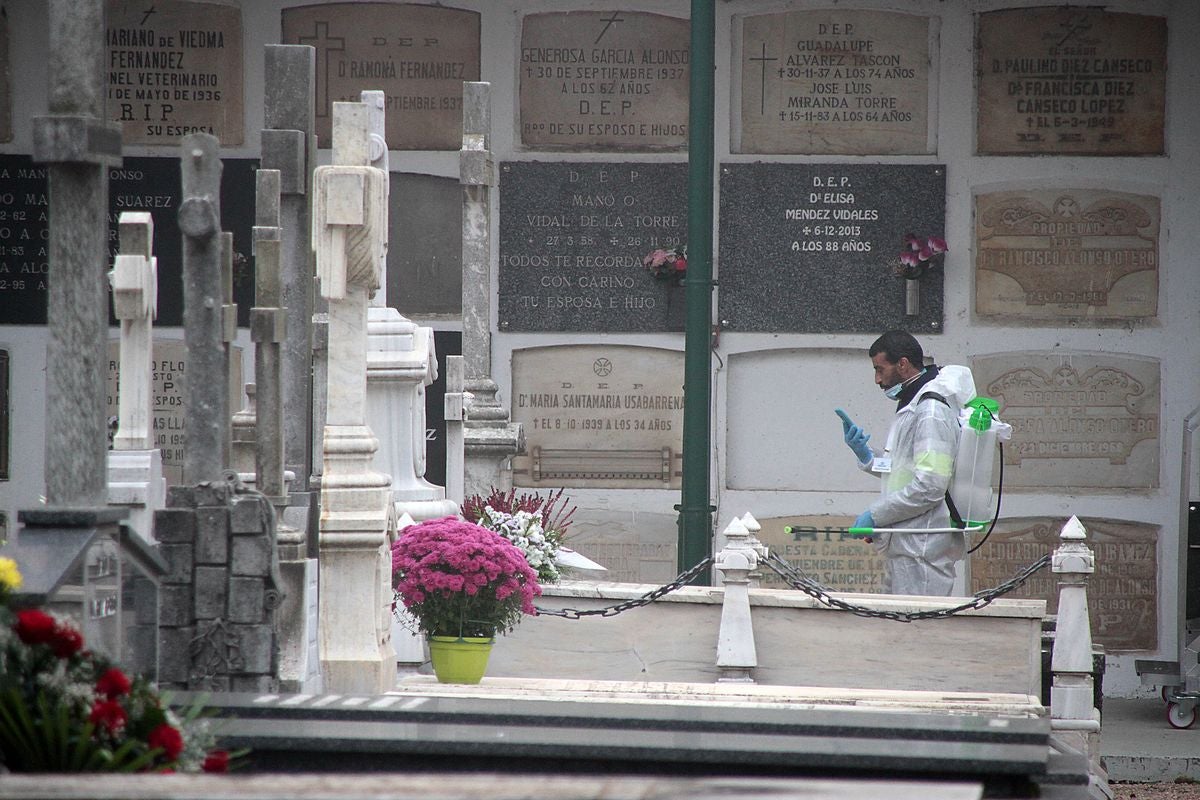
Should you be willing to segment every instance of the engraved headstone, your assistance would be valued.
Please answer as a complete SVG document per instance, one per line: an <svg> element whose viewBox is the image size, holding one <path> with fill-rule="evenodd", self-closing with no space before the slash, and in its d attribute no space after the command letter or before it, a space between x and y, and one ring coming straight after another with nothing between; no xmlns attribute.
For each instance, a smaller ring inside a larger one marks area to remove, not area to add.
<svg viewBox="0 0 1200 800"><path fill-rule="evenodd" d="M725 164L721 166L719 280L718 314L722 325L738 331L873 332L899 327L939 333L943 319L942 267L929 270L919 280L919 313L911 317L905 313L906 281L895 273L905 234L942 235L945 223L945 169L937 165L803 164ZM945 263L950 266L959 257L951 252Z"/></svg>
<svg viewBox="0 0 1200 800"><path fill-rule="evenodd" d="M383 90L386 96L387 142L392 150L458 150L461 133L462 82L480 80L480 13L473 11L428 5L380 3L330 3L282 9L283 42L306 45L316 48L316 130L320 147L331 147L331 103L358 99L362 90Z"/></svg>
<svg viewBox="0 0 1200 800"><path fill-rule="evenodd" d="M1167 26L1165 17L1106 12L1103 8L1057 7L1008 9L979 14L977 41L978 108L978 154L1158 155L1164 153L1164 127L1166 106Z"/></svg>
<svg viewBox="0 0 1200 800"><path fill-rule="evenodd" d="M996 192L976 195L976 311L981 314L997 314L1010 318L1049 319L1087 318L1120 320L1158 316L1160 205L1158 197L1095 189L1065 188L1061 189Z"/></svg>
<svg viewBox="0 0 1200 800"><path fill-rule="evenodd" d="M757 535L760 541L769 547L770 551L832 591L881 593L885 572L885 562L872 545L849 535L845 529L854 521L851 517L804 515L759 519L762 529ZM773 570L763 568L760 586L764 588L787 589L791 587Z"/></svg>
<svg viewBox="0 0 1200 800"><path fill-rule="evenodd" d="M108 0L106 11L106 91L109 119L121 124L125 142L137 144L175 144L182 136L200 131L216 136L222 145L241 145L244 141L243 108L243 25L240 5L226 0L161 0L149 5Z"/></svg>
<svg viewBox="0 0 1200 800"><path fill-rule="evenodd" d="M1094 641L1110 651L1153 650L1157 647L1157 546L1159 531L1158 526L1117 520L1084 518L1089 544L1096 556L1096 573L1089 579L1088 607ZM1048 553L1059 544L1058 533L1065 520L1058 518L1023 518L1002 521L983 545L971 557L971 592L996 586ZM1007 597L1047 600L1047 614L1056 614L1058 597L1057 575L1042 570Z"/></svg>
<svg viewBox="0 0 1200 800"><path fill-rule="evenodd" d="M11 125L12 117L12 93L9 39L9 27L7 14L0 14L0 142L9 142L12 138L12 129Z"/></svg>
<svg viewBox="0 0 1200 800"><path fill-rule="evenodd" d="M678 574L677 561L678 515L674 513L589 508L576 514L571 523L568 541L570 547L606 567L602 574L605 582L641 583L659 586L669 582Z"/></svg>
<svg viewBox="0 0 1200 800"><path fill-rule="evenodd" d="M431 317L456 317L461 313L462 297L461 199L462 189L457 180L436 176L391 172L389 240L404 245L388 248L387 287L388 304L406 316Z"/></svg>
<svg viewBox="0 0 1200 800"><path fill-rule="evenodd" d="M687 169L685 164L507 162L501 168L499 293L498 304L500 328L511 331L655 331L668 329L670 306L683 304L682 287L655 278L643 265L643 257L653 250L686 246L687 204Z"/></svg>
<svg viewBox="0 0 1200 800"><path fill-rule="evenodd" d="M0 317L10 324L38 325L46 323L46 300L48 289L48 219L47 168L22 155L0 154L0 211L11 234L0 245ZM118 254L118 216L125 211L145 211L152 214L154 225L154 252L159 263L156 327L182 325L181 237L177 217L180 198L180 174L178 158L125 157L121 167L108 170L108 261ZM234 232L234 295L239 308L239 325L246 326L253 297L253 263L251 251L255 161L248 159L224 159L220 202L224 216L223 227Z"/></svg>
<svg viewBox="0 0 1200 800"><path fill-rule="evenodd" d="M525 454L513 458L514 484L524 486L568 486L614 488L677 488L680 484L683 413L683 352L644 347L579 345L530 348L514 351L512 363L513 385L512 418L523 425L527 437Z"/></svg>
<svg viewBox="0 0 1200 800"><path fill-rule="evenodd" d="M733 117L733 152L757 153L876 154L933 153L935 144L929 123L930 67L930 18L894 12L838 9L761 14L741 18L740 57L734 71L741 98L740 113Z"/></svg>
<svg viewBox="0 0 1200 800"><path fill-rule="evenodd" d="M621 150L684 149L687 144L690 27L689 20L645 12L604 10L530 14L523 19L518 77L520 102L518 127L522 146L537 149L604 149Z"/></svg>
<svg viewBox="0 0 1200 800"><path fill-rule="evenodd" d="M1001 418L1013 426L1012 440L1004 445L1004 487L1037 489L1066 488L1153 489L1159 485L1161 370L1159 359L1122 355L1087 353L1016 352L973 358L972 367L979 394L997 399Z"/></svg>

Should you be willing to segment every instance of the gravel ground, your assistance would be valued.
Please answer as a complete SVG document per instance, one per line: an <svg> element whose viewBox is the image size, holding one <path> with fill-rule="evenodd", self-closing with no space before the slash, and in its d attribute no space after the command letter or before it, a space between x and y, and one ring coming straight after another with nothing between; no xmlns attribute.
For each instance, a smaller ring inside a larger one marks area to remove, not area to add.
<svg viewBox="0 0 1200 800"><path fill-rule="evenodd" d="M1200 800L1200 782L1185 782L1179 783L1169 782L1167 783L1110 783L1115 800Z"/></svg>

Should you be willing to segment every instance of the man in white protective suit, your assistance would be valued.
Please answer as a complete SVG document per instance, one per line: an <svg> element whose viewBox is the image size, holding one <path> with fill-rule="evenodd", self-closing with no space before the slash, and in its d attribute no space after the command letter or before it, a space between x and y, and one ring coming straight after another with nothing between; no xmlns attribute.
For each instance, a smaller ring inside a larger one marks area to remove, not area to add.
<svg viewBox="0 0 1200 800"><path fill-rule="evenodd" d="M879 553L885 557L886 569L883 592L895 594L947 596L952 593L957 563L965 557L965 535L960 532L924 533L920 530L951 528L950 516L945 500L951 482L960 433L959 409L976 394L973 378L967 367L926 365L921 345L909 332L894 330L882 334L869 348L876 383L898 406L882 452L876 452L867 442L871 438L840 409L836 409L843 422L844 440L858 458L859 468L881 478L881 497L857 518L855 528L902 528L910 530L874 533L870 539Z"/></svg>

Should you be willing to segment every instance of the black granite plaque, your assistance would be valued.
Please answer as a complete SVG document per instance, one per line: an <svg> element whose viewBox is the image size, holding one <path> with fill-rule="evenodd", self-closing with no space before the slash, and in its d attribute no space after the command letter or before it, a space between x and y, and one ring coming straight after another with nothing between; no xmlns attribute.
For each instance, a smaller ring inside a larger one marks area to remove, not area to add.
<svg viewBox="0 0 1200 800"><path fill-rule="evenodd" d="M643 258L653 250L686 246L687 202L687 165L682 163L509 162L502 165L500 180L500 244L498 317L502 331L613 331L646 332L682 329L678 312L684 289L673 279L658 279L643 267Z"/></svg>
<svg viewBox="0 0 1200 800"><path fill-rule="evenodd" d="M48 237L47 166L33 163L29 156L0 154L0 323L41 325L47 321ZM109 243L110 259L118 253L118 216L125 211L151 212L154 223L154 251L158 267L158 293L156 326L178 326L182 324L182 242L177 220L181 186L178 158L125 158L122 167L110 170L109 201ZM253 301L254 283L251 246L257 161L244 159L224 159L220 197L224 229L234 233L234 292L240 326L247 326ZM110 323L115 324L110 305Z"/></svg>
<svg viewBox="0 0 1200 800"><path fill-rule="evenodd" d="M718 312L723 325L735 331L796 332L877 332L897 328L930 333L941 333L943 318L943 269L965 262L965 254L948 253L940 266L927 270L919 280L919 303L916 315L906 313L906 280L897 274L905 234L944 237L945 197L945 170L943 165L820 164L753 164L724 164L721 169L718 277Z"/></svg>
<svg viewBox="0 0 1200 800"><path fill-rule="evenodd" d="M391 176L387 291L388 305L409 316L458 316L462 311L462 188L457 179L407 173L392 172Z"/></svg>
<svg viewBox="0 0 1200 800"><path fill-rule="evenodd" d="M444 398L446 390L447 356L462 354L462 334L458 331L434 331L434 341L438 370L438 378L425 390L426 434L426 464L425 477L429 482L439 486L446 486L446 427Z"/></svg>

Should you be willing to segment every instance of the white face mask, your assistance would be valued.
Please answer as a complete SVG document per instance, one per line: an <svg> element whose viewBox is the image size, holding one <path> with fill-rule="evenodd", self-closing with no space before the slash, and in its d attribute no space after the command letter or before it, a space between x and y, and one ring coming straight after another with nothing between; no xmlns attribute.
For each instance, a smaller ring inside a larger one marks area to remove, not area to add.
<svg viewBox="0 0 1200 800"><path fill-rule="evenodd" d="M912 376L908 379L894 385L884 390L885 395L888 399L893 400L897 399L907 385L925 374L926 370L923 368L920 372Z"/></svg>

